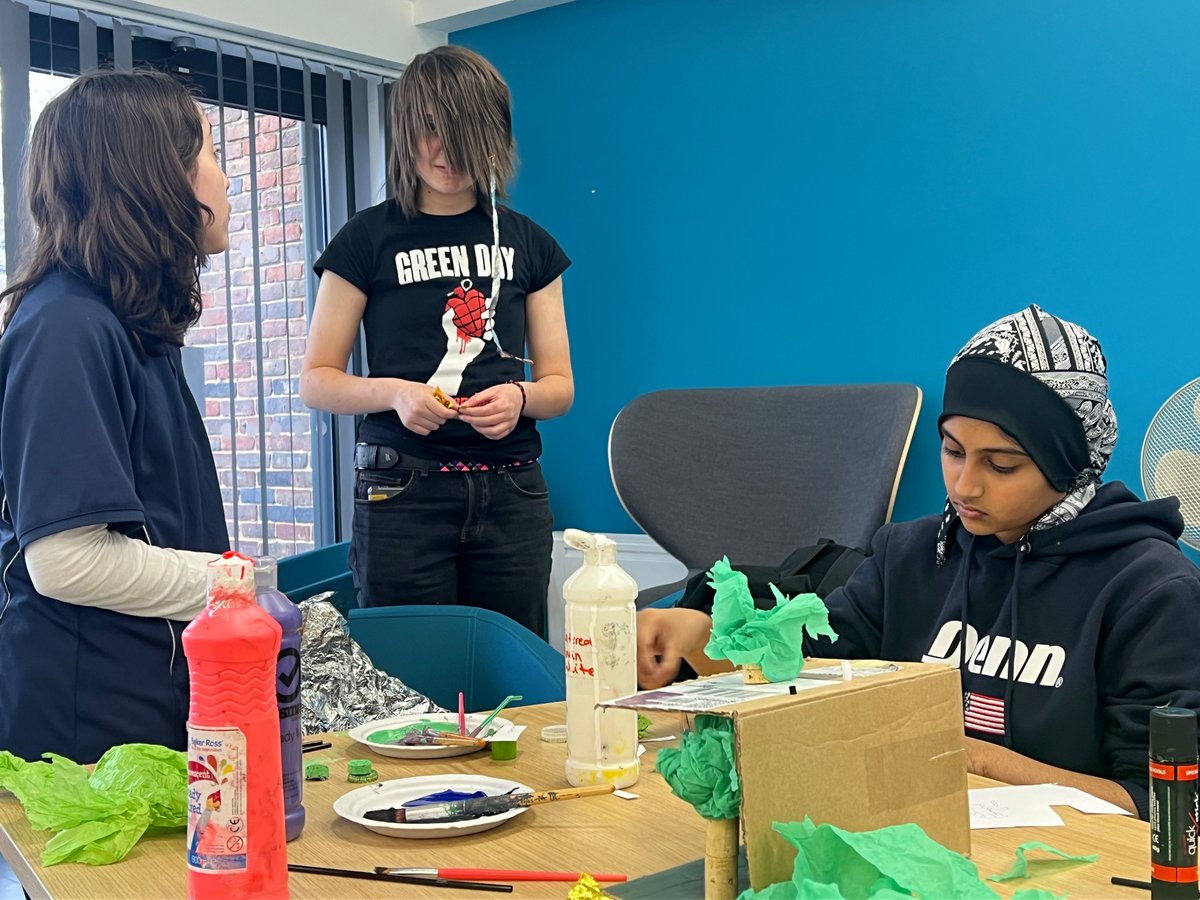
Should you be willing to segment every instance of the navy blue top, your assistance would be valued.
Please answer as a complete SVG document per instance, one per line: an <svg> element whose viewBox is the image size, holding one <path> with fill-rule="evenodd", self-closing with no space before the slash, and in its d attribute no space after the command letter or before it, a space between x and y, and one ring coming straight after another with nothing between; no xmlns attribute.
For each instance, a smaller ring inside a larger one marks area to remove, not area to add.
<svg viewBox="0 0 1200 900"><path fill-rule="evenodd" d="M944 567L935 563L939 516L884 527L874 536L872 555L826 601L838 641L805 641L805 651L820 656L939 662L959 666L963 681L966 735L1006 745L1019 753L1057 767L1117 781L1129 792L1144 820L1148 814L1148 733L1150 708L1167 704L1200 711L1200 570L1183 556L1175 542L1183 527L1175 498L1143 503L1118 482L1104 485L1076 519L1032 534L1022 543L1004 544L994 537L974 537L957 523L952 528Z"/></svg>
<svg viewBox="0 0 1200 900"><path fill-rule="evenodd" d="M179 349L170 345L149 356L141 351L117 318L103 292L72 274L56 271L26 293L0 343L0 557L4 579L0 587L0 748L28 759L53 751L83 763L93 762L114 744L139 741L184 748L188 698L187 669L178 638L187 623L135 616L47 599L33 590L22 551L33 539L96 523L157 546L221 553L229 546L219 485L203 421L183 377Z"/></svg>

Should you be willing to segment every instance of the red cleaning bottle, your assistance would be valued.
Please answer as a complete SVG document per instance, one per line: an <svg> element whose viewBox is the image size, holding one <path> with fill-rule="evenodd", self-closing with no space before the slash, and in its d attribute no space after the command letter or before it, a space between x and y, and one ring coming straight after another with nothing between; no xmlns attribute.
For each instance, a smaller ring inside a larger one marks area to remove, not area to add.
<svg viewBox="0 0 1200 900"><path fill-rule="evenodd" d="M248 898L288 898L287 865L281 770L279 718L275 692L276 663L281 641L281 627L256 601L253 560L230 551L209 565L207 608L183 631L182 642L188 661L190 681L190 708L188 724L188 827L187 840L188 896L194 900Z"/></svg>

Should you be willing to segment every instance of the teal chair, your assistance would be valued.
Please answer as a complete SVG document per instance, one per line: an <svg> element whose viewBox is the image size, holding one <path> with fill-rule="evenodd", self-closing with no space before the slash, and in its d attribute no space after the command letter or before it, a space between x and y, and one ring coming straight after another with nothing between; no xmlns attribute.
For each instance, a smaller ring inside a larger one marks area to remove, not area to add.
<svg viewBox="0 0 1200 900"><path fill-rule="evenodd" d="M331 591L335 592L332 602L343 615L357 605L357 592L348 563L349 542L345 541L282 558L278 562L278 589L296 603L320 593Z"/></svg>
<svg viewBox="0 0 1200 900"><path fill-rule="evenodd" d="M480 608L446 605L410 605L351 609L348 616L350 634L377 667L431 698L435 703L447 709L457 709L459 691L464 692L468 711L491 710L510 694L520 694L524 699L512 705L527 705L565 700L564 658L537 635L502 614Z"/></svg>

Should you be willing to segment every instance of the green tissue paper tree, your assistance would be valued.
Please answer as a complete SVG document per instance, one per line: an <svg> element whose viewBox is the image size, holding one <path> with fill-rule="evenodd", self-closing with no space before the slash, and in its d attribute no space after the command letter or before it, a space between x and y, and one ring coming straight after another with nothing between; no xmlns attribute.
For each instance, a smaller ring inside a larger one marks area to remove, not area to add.
<svg viewBox="0 0 1200 900"><path fill-rule="evenodd" d="M759 666L768 682L790 681L803 669L803 638L805 633L812 637L823 636L836 640L837 634L829 624L828 611L822 599L814 594L801 594L789 599L774 585L769 585L777 603L773 609L757 609L746 576L731 567L726 557L721 559L709 570L710 583L715 593L712 614L712 633L704 652L711 659L727 659L739 666Z"/></svg>

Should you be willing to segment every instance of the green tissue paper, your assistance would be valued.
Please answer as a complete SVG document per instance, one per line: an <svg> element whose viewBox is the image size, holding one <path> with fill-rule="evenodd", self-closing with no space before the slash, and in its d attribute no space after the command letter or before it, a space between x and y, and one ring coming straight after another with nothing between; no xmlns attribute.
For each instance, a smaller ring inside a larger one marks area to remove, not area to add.
<svg viewBox="0 0 1200 900"><path fill-rule="evenodd" d="M116 746L104 754L90 773L82 766L62 756L46 753L46 762L29 762L0 750L0 787L6 788L21 802L32 828L57 832L43 850L42 865L72 862L100 865L121 860L148 829L184 829L187 822L187 771L185 754L159 745L129 744Z"/></svg>
<svg viewBox="0 0 1200 900"><path fill-rule="evenodd" d="M1034 841L1021 844L1016 849L1014 863L1006 873L989 876L988 881L1001 882L1021 878L1033 877L1040 872L1044 874L1050 871L1054 871L1094 862L1098 859L1098 855L1077 856L1066 853L1041 842ZM1032 851L1039 851L1051 854L1060 858L1053 860L1028 860L1026 854Z"/></svg>
<svg viewBox="0 0 1200 900"><path fill-rule="evenodd" d="M715 593L712 615L712 633L704 653L711 659L728 659L736 665L754 664L761 667L764 675L770 683L793 680L803 668L802 642L805 630L811 636L827 636L836 640L837 634L829 624L827 607L816 594L802 594L789 599L774 585L769 585L776 599L776 607L766 610L757 609L745 575L731 568L726 557L714 564L708 575Z"/></svg>
<svg viewBox="0 0 1200 900"><path fill-rule="evenodd" d="M807 817L803 822L774 823L773 828L797 849L792 881L775 884L758 891L749 890L742 893L738 900L892 900L916 897L934 899L952 897L962 900L996 900L998 895L980 879L975 865L962 856L939 845L915 824L898 825L867 832L849 832L830 825L817 826ZM1052 895L1042 891L1017 891L1013 900L1048 900Z"/></svg>
<svg viewBox="0 0 1200 900"><path fill-rule="evenodd" d="M701 816L710 819L729 819L739 816L740 790L734 756L733 721L722 717L697 715L694 730L683 733L679 749L667 748L658 751L656 767L675 794L693 806Z"/></svg>

